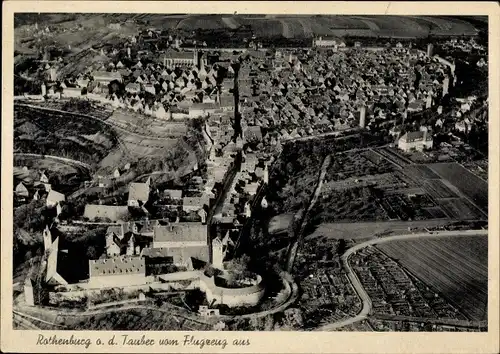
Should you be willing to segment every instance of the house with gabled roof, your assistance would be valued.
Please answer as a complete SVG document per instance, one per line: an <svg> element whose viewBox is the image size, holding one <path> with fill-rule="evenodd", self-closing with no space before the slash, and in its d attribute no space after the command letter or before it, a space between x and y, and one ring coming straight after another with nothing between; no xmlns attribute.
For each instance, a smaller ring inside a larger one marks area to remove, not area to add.
<svg viewBox="0 0 500 354"><path fill-rule="evenodd" d="M46 206L49 207L53 207L60 203L65 201L65 195L61 193L54 191L56 190L51 189L48 194L46 200Z"/></svg>
<svg viewBox="0 0 500 354"><path fill-rule="evenodd" d="M42 170L40 177L39 176L39 181L43 183L49 183L49 180L46 174Z"/></svg>
<svg viewBox="0 0 500 354"><path fill-rule="evenodd" d="M197 197L183 197L182 199L183 203L182 204L182 208L184 212L197 211L201 209L205 206L209 206L209 198L204 195L205 196Z"/></svg>
<svg viewBox="0 0 500 354"><path fill-rule="evenodd" d="M134 182L130 183L129 187L128 202L128 206L137 207L145 204L149 199L150 187L149 183L138 183Z"/></svg>
<svg viewBox="0 0 500 354"><path fill-rule="evenodd" d="M402 150L407 152L413 150L421 151L425 149L432 149L433 145L433 141L432 136L425 131L418 131L414 132L408 132L399 138L398 147Z"/></svg>
<svg viewBox="0 0 500 354"><path fill-rule="evenodd" d="M178 248L201 247L207 247L208 243L208 230L207 226L197 222L180 222L176 223L171 223L167 225L158 225L154 228L153 235L153 248Z"/></svg>
<svg viewBox="0 0 500 354"><path fill-rule="evenodd" d="M15 187L15 193L17 197L22 198L28 198L29 196L29 192L25 185L21 182Z"/></svg>
<svg viewBox="0 0 500 354"><path fill-rule="evenodd" d="M153 114L156 118L162 119L166 119L170 118L170 116L169 112L166 111L163 105L164 104L160 104L154 109Z"/></svg>

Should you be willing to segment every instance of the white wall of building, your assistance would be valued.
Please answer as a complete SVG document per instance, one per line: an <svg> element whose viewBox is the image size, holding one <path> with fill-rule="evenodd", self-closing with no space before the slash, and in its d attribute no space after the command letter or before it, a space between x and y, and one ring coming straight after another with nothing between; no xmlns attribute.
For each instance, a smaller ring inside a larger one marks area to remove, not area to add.
<svg viewBox="0 0 500 354"><path fill-rule="evenodd" d="M122 275L91 276L88 284L90 288L95 288L118 287L129 286L142 285L146 283L145 273L138 273L140 274Z"/></svg>

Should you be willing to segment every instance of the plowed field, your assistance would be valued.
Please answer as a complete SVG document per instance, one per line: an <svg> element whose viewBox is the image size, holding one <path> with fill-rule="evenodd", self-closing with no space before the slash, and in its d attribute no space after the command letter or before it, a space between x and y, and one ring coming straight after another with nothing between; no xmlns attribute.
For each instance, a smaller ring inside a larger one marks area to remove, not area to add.
<svg viewBox="0 0 500 354"><path fill-rule="evenodd" d="M441 294L456 305L465 315L474 320L485 320L487 316L488 286L488 270L487 266L488 256L488 241L487 236L465 236L443 239L425 239L405 241L395 241L376 246L389 256L397 260L410 272L423 281L435 291Z"/></svg>

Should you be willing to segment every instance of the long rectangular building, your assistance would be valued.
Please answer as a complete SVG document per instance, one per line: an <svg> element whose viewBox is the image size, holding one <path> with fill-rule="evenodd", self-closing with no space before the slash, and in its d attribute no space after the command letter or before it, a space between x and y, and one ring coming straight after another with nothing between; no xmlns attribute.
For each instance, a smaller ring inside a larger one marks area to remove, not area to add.
<svg viewBox="0 0 500 354"><path fill-rule="evenodd" d="M94 288L102 288L141 285L146 283L146 276L145 259L139 256L119 256L117 257L94 260L89 260L89 287Z"/></svg>

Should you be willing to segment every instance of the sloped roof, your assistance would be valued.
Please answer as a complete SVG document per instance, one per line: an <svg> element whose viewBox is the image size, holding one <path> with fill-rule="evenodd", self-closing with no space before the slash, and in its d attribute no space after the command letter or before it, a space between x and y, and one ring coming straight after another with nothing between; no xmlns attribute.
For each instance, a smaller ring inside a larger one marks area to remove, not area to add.
<svg viewBox="0 0 500 354"><path fill-rule="evenodd" d="M182 261L190 257L206 262L210 261L209 260L209 249L208 245L204 246L177 247L171 248L145 248L142 254L144 257L155 258L163 258L172 257L175 263Z"/></svg>
<svg viewBox="0 0 500 354"><path fill-rule="evenodd" d="M129 215L128 206L118 206L100 205L96 205L88 204L85 206L84 217L91 219L91 220L98 217L103 218L108 218L112 221L118 221L122 220Z"/></svg>
<svg viewBox="0 0 500 354"><path fill-rule="evenodd" d="M48 192L47 200L55 201L56 202L61 201L65 201L65 197L64 194L57 192L52 189L51 189L49 193Z"/></svg>
<svg viewBox="0 0 500 354"><path fill-rule="evenodd" d="M146 183L130 183L129 188L129 193L128 200L136 200L146 202L149 198L149 185Z"/></svg>
<svg viewBox="0 0 500 354"><path fill-rule="evenodd" d="M200 223L182 222L184 223L178 223L172 224L165 226L158 226L154 228L154 242L207 242L207 226Z"/></svg>
<svg viewBox="0 0 500 354"><path fill-rule="evenodd" d="M233 107L234 105L234 97L232 96L227 95L223 95L221 96L220 97L220 106L223 107Z"/></svg>
<svg viewBox="0 0 500 354"><path fill-rule="evenodd" d="M89 260L89 265L92 276L101 276L124 275L128 275L145 273L145 259L141 257L122 256L118 257L93 260Z"/></svg>
<svg viewBox="0 0 500 354"><path fill-rule="evenodd" d="M184 197L183 200L183 205L186 206L198 206L202 207L204 205L209 203L208 198L206 197Z"/></svg>
<svg viewBox="0 0 500 354"><path fill-rule="evenodd" d="M115 79L120 80L122 79L122 75L118 72L97 71L96 71L92 73L92 75L94 78L95 79L101 78L114 80Z"/></svg>
<svg viewBox="0 0 500 354"><path fill-rule="evenodd" d="M400 139L407 142L418 141L423 140L424 136L424 132L422 131L417 131L413 132L408 132L403 135ZM430 134L427 134L427 140L432 140L432 138Z"/></svg>
<svg viewBox="0 0 500 354"><path fill-rule="evenodd" d="M118 236L122 237L124 233L123 223L119 225L113 225L108 227L106 233L107 234L111 234L113 233Z"/></svg>
<svg viewBox="0 0 500 354"><path fill-rule="evenodd" d="M244 134L247 139L251 139L254 138L260 140L262 139L262 131L260 126L248 126L244 133Z"/></svg>
<svg viewBox="0 0 500 354"><path fill-rule="evenodd" d="M125 88L128 89L136 90L139 91L140 89L140 84L138 83L134 83L130 82L132 83L128 83Z"/></svg>
<svg viewBox="0 0 500 354"><path fill-rule="evenodd" d="M21 182L16 186L15 191L19 193L27 193L28 191L25 185Z"/></svg>

